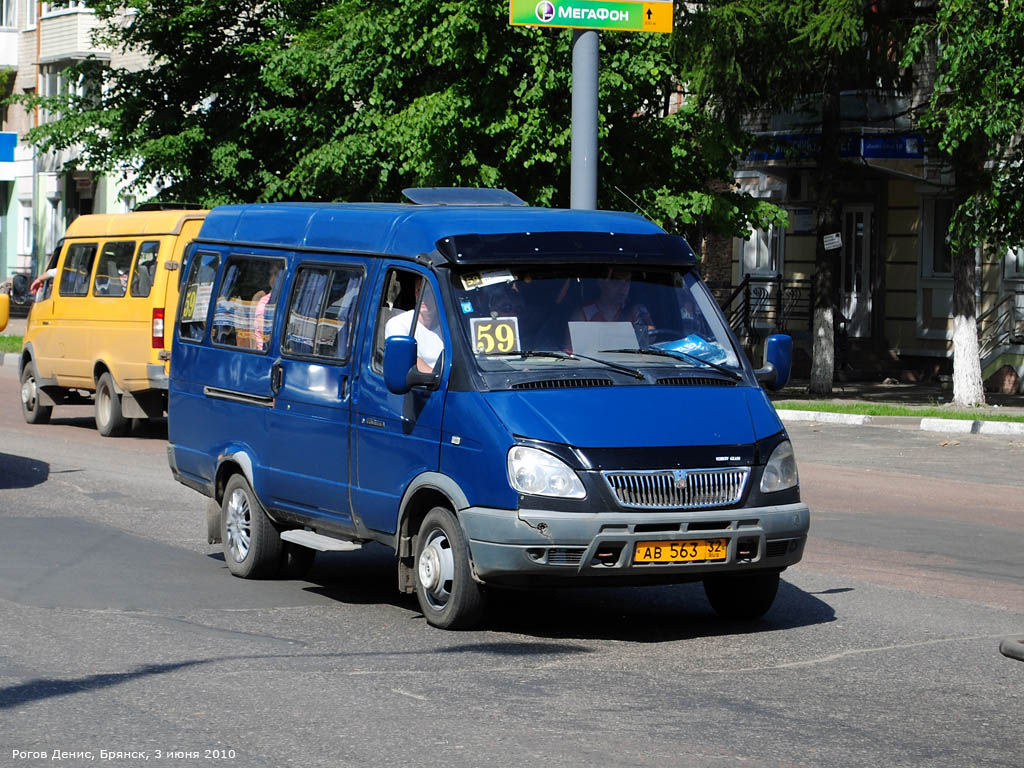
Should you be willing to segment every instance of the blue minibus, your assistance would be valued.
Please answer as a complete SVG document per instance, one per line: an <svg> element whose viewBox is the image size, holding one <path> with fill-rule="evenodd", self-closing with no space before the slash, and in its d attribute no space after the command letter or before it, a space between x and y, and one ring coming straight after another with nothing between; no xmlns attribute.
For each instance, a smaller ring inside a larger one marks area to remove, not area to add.
<svg viewBox="0 0 1024 768"><path fill-rule="evenodd" d="M169 380L169 463L175 479L208 497L208 539L222 544L230 573L243 578L300 577L319 552L352 550L376 541L397 553L397 589L414 594L431 625L456 629L479 622L489 590L557 585L650 585L700 580L713 610L731 619L758 619L773 605L782 570L801 560L809 524L790 440L763 387L782 387L790 376L790 337L768 337L763 368L754 369L699 274L697 258L686 241L631 213L531 208L503 190L407 190L413 204L291 203L222 206L209 212L183 263Z"/></svg>

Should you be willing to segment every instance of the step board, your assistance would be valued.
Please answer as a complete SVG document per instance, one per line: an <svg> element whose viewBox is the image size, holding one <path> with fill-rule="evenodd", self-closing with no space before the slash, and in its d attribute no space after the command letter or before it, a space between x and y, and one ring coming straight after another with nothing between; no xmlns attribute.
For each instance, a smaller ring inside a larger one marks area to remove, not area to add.
<svg viewBox="0 0 1024 768"><path fill-rule="evenodd" d="M306 530L288 530L280 534L280 539L319 551L351 551L361 549L362 543L330 537Z"/></svg>

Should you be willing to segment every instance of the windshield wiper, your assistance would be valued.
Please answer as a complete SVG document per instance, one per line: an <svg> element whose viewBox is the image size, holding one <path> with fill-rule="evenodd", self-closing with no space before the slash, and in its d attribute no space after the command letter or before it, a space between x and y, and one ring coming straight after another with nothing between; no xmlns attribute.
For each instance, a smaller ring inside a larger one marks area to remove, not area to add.
<svg viewBox="0 0 1024 768"><path fill-rule="evenodd" d="M486 357L518 357L522 358L543 357L549 357L557 359L577 360L582 359L599 363L638 379L642 380L646 379L645 375L636 369L596 357L575 353L570 353L554 350L527 350L519 352L506 352L488 353Z"/></svg>
<svg viewBox="0 0 1024 768"><path fill-rule="evenodd" d="M709 367L729 377L735 381L741 381L743 376L735 371L715 363L713 363L697 356L677 350L666 350L649 348L645 350L639 349L625 349L601 350L601 352L612 353L647 354L678 359L682 359L705 366Z"/></svg>

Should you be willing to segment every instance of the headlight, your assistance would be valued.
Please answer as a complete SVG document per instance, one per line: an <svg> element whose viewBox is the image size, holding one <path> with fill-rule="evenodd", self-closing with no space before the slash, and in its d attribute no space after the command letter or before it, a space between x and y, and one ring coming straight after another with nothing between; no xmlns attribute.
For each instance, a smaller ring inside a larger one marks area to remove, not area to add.
<svg viewBox="0 0 1024 768"><path fill-rule="evenodd" d="M784 441L774 449L763 471L760 487L762 493L776 492L797 486L799 482L798 473L794 454L790 441Z"/></svg>
<svg viewBox="0 0 1024 768"><path fill-rule="evenodd" d="M513 489L524 494L576 499L580 499L586 497L586 492L581 481L574 471L558 458L544 451L524 446L514 446L508 451L507 466L509 481Z"/></svg>

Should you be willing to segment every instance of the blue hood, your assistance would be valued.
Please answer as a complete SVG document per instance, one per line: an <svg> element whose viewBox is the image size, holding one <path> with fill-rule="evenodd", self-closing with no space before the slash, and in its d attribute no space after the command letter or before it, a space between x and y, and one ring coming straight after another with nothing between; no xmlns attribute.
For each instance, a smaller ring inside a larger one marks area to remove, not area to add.
<svg viewBox="0 0 1024 768"><path fill-rule="evenodd" d="M618 448L749 444L782 431L782 425L763 389L744 386L729 387L613 386L594 388L534 391L507 391L483 393L483 397L512 434L520 437L587 448Z"/></svg>

